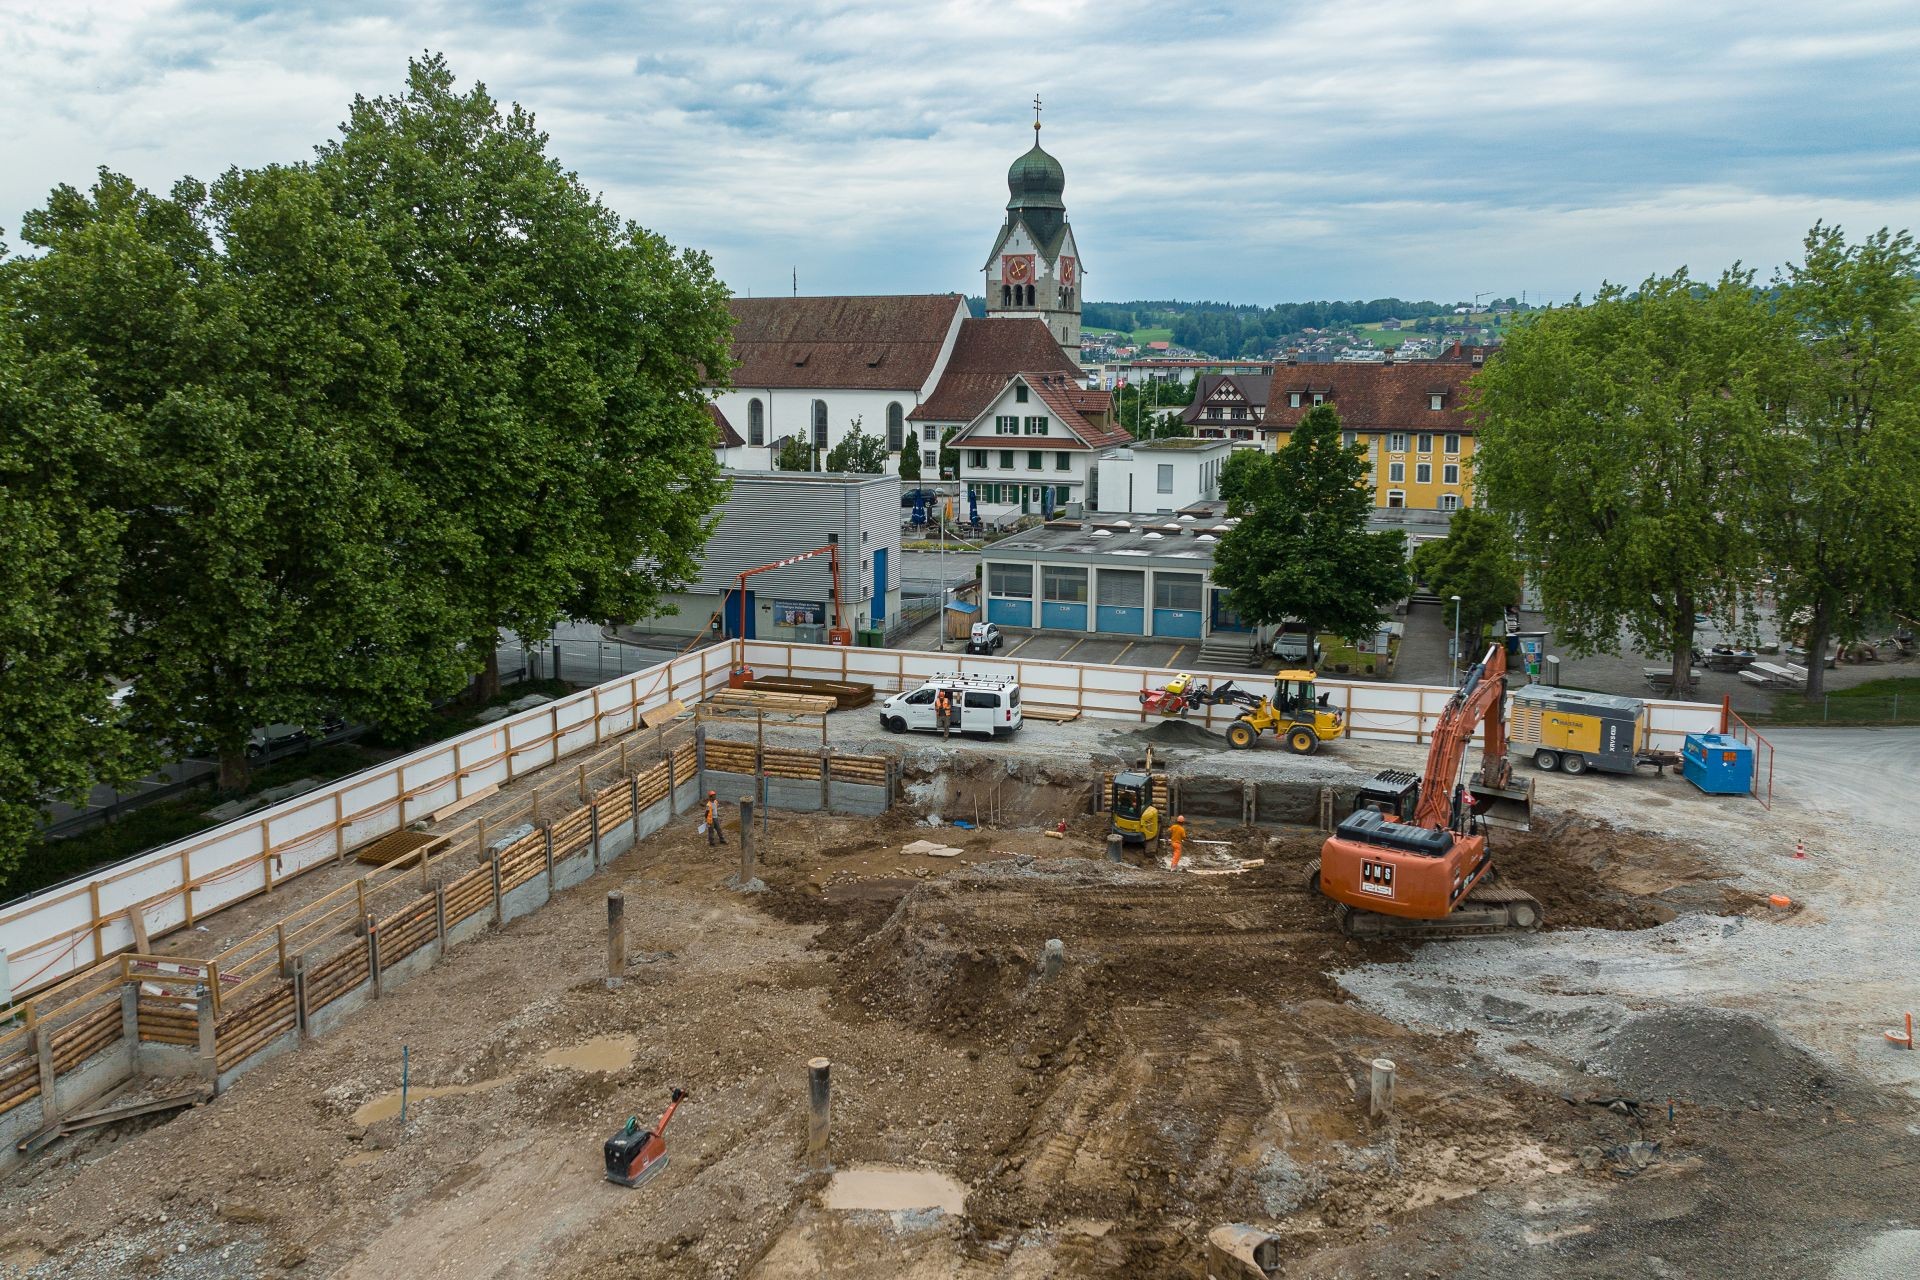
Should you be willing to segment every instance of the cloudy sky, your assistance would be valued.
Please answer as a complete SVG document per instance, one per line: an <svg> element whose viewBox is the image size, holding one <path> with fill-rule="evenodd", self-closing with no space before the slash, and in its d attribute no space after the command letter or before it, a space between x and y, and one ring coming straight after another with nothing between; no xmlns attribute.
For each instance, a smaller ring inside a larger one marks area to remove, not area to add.
<svg viewBox="0 0 1920 1280"><path fill-rule="evenodd" d="M1067 200L1094 299L1211 298L1260 303L1327 297L1465 298L1482 291L1556 299L1685 264L1709 274L1737 258L1768 269L1792 256L1808 224L1920 226L1920 19L1911 3L1719 4L1704 0L1233 2L1226 0L842 0L836 3L460 3L0 0L0 225L17 248L19 216L58 182L85 184L102 164L155 186L240 165L304 158L337 128L353 95L397 92L411 53L445 51L456 73L536 112L558 156L624 215L709 253L736 292L786 292L796 267L802 293L974 291L1005 201L1005 166L1031 142L1031 97L1044 97L1045 142L1068 172Z"/></svg>

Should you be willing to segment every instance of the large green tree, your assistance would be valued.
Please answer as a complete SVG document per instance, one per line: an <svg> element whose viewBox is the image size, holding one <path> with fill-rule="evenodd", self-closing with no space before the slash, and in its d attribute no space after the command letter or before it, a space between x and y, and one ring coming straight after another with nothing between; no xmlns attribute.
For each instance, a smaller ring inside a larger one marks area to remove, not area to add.
<svg viewBox="0 0 1920 1280"><path fill-rule="evenodd" d="M387 724L416 720L458 678L457 633L447 636L438 583L405 574L401 549L412 541L419 496L388 464L399 423L392 396L400 368L398 295L381 253L361 230L335 213L324 187L304 168L229 173L210 189L186 180L163 198L105 171L89 193L61 187L22 229L45 252L10 269L10 291L31 319L27 341L44 352L84 355L101 410L117 421L128 445L104 498L121 514L115 664L136 682L126 712L144 739L217 754L223 787L245 782L249 731L271 723L314 724L336 713Z"/></svg>
<svg viewBox="0 0 1920 1280"><path fill-rule="evenodd" d="M125 521L104 496L128 450L119 422L100 411L88 386L84 359L75 351L30 355L15 308L0 304L0 887L37 831L47 800L82 795L97 781L123 780L134 757L109 702L120 560L118 542Z"/></svg>
<svg viewBox="0 0 1920 1280"><path fill-rule="evenodd" d="M1761 566L1761 541L1755 519L1761 474L1776 459L1777 437L1769 425L1786 363L1785 331L1755 298L1752 273L1735 268L1710 287L1691 280L1685 272L1647 280L1634 291L1607 285L1591 304L1534 313L1515 327L1500 356L1477 374L1479 435L1474 474L1486 505L1515 520L1523 565L1538 583L1547 617L1575 652L1613 651L1624 631L1644 651L1670 653L1674 697L1691 695L1690 660L1698 613L1730 618L1750 601Z"/></svg>
<svg viewBox="0 0 1920 1280"><path fill-rule="evenodd" d="M1784 629L1795 620L1809 654L1806 698L1817 701L1824 693L1824 654L1830 640L1852 643L1913 597L1915 566L1920 559L1920 316L1914 305L1920 258L1911 235L1883 230L1850 247L1838 228L1816 224L1805 240L1804 261L1786 269L1776 281L1780 306L1800 339L1793 350L1790 389L1780 400L1782 445L1776 464L1762 471L1767 497L1755 520L1777 574L1779 615Z"/></svg>
<svg viewBox="0 0 1920 1280"><path fill-rule="evenodd" d="M1414 575L1444 600L1460 595L1459 618L1465 635L1475 635L1504 618L1506 610L1518 602L1523 579L1514 548L1511 529L1505 519L1495 513L1464 507L1451 516L1448 537L1421 544L1413 553L1411 563Z"/></svg>
<svg viewBox="0 0 1920 1280"><path fill-rule="evenodd" d="M1245 619L1261 626L1298 619L1312 635L1331 633L1356 643L1368 638L1378 625L1382 608L1405 595L1408 587L1404 538L1397 531L1369 532L1366 527L1371 506L1362 451L1343 444L1338 416L1331 405L1321 405L1304 416L1285 447L1273 454L1242 450L1223 471L1222 493L1237 524L1222 536L1215 553L1214 580L1229 589L1228 604Z"/></svg>
<svg viewBox="0 0 1920 1280"><path fill-rule="evenodd" d="M704 254L680 250L607 209L552 157L532 115L516 105L503 111L480 84L463 91L442 57L412 62L404 94L355 101L340 139L322 148L318 168L337 204L380 245L401 286L405 363L398 398L404 431L396 462L432 504L423 521L432 534L413 556L444 581L483 669L479 693L496 690L495 639L500 628L539 637L564 618L627 623L657 612L662 591L691 578L725 485L711 451L707 396L731 369L725 293Z"/></svg>

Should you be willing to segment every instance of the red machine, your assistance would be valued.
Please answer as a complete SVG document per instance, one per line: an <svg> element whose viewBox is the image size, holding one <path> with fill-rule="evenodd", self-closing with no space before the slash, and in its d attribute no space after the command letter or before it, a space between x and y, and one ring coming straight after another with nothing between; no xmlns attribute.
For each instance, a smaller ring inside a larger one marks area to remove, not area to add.
<svg viewBox="0 0 1920 1280"><path fill-rule="evenodd" d="M630 1117L625 1126L606 1141L603 1150L606 1179L626 1187L638 1186L665 1170L668 1158L664 1133L680 1102L687 1096L685 1090L676 1087L671 1090L669 1105L653 1130L639 1130L637 1117Z"/></svg>
<svg viewBox="0 0 1920 1280"><path fill-rule="evenodd" d="M1526 827L1532 798L1531 781L1515 783L1508 758L1505 717L1506 647L1496 642L1466 676L1440 716L1422 777L1385 770L1362 789L1353 812L1341 822L1310 871L1310 886L1336 901L1341 931L1357 937L1438 937L1476 935L1539 928L1543 915L1540 903L1526 892L1486 883L1494 870L1485 828L1490 825ZM1477 725L1485 729L1484 755L1478 773L1463 783L1461 771Z"/></svg>
<svg viewBox="0 0 1920 1280"><path fill-rule="evenodd" d="M747 634L747 578L758 573L790 566L824 555L829 557L833 615L828 634L828 644L846 646L852 643L851 631L842 625L838 544L830 544L806 552L744 571L738 575L739 584L735 596L737 613L734 634L744 639Z"/></svg>

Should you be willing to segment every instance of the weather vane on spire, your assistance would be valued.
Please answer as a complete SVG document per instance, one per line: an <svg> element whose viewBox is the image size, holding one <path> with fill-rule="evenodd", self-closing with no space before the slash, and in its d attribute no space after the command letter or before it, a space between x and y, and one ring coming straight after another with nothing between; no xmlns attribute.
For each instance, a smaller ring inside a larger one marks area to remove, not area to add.
<svg viewBox="0 0 1920 1280"><path fill-rule="evenodd" d="M1034 99L1035 120L1033 126L1037 134L1041 128L1040 116L1042 108L1041 99L1037 93Z"/></svg>

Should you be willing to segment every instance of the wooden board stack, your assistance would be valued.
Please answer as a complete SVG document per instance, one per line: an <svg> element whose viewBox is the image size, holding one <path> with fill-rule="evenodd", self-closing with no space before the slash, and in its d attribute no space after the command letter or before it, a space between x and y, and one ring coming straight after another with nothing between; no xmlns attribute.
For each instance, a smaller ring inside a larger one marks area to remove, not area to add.
<svg viewBox="0 0 1920 1280"><path fill-rule="evenodd" d="M797 714L826 714L836 710L839 704L834 696L827 695L787 693L758 688L720 689L709 696L707 704L717 707L732 707Z"/></svg>

